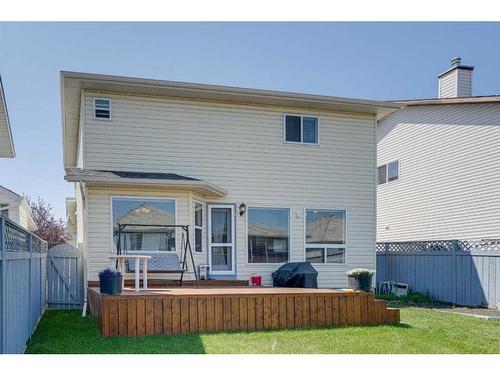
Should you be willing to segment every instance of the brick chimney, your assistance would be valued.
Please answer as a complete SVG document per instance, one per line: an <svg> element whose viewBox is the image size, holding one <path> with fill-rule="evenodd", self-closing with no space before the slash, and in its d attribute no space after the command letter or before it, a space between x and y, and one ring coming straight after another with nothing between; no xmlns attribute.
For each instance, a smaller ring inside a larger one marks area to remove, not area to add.
<svg viewBox="0 0 500 375"><path fill-rule="evenodd" d="M460 56L452 59L450 68L438 76L439 86L439 98L469 97L472 96L472 74L474 67L470 66L462 65Z"/></svg>

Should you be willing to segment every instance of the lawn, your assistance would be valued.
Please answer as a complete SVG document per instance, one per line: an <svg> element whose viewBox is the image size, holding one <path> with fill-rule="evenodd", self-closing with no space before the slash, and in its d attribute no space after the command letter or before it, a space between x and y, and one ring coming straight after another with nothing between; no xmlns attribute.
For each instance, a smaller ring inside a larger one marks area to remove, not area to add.
<svg viewBox="0 0 500 375"><path fill-rule="evenodd" d="M392 326L358 327L227 333L213 334L194 334L132 338L101 338L93 318L81 318L78 311L47 311L42 318L36 331L27 346L26 353L500 353L500 323L422 308L409 307L401 309L401 324Z"/></svg>

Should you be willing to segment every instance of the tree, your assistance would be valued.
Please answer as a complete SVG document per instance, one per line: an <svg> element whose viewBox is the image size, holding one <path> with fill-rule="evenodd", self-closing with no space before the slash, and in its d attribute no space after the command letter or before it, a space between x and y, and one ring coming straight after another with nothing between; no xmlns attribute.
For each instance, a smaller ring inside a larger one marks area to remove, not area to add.
<svg viewBox="0 0 500 375"><path fill-rule="evenodd" d="M57 219L53 216L51 204L49 204L39 197L36 202L28 197L26 197L32 210L32 217L38 228L34 233L48 243L48 249L56 245L64 243L71 239L71 235L65 230L65 223L61 218Z"/></svg>

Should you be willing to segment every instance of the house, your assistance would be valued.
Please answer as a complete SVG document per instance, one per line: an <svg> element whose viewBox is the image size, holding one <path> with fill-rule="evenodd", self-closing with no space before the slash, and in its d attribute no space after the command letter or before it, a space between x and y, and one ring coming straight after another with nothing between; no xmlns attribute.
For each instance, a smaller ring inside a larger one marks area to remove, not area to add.
<svg viewBox="0 0 500 375"><path fill-rule="evenodd" d="M402 104L314 95L69 72L61 72L61 82L65 180L75 183L77 239L85 254L89 281L97 281L99 271L111 265L109 257L119 251L144 250L153 254L180 253L183 240L181 230L161 226L175 224L188 225L196 268L208 266L209 278L219 280L248 280L254 274L263 276L264 285L272 284L271 273L287 261L310 261L318 271L320 287L346 287L346 271L356 267L375 268L376 145L375 132L376 120L401 108ZM155 273L155 278L162 279L170 276ZM189 269L188 277L193 277L193 270Z"/></svg>
<svg viewBox="0 0 500 375"><path fill-rule="evenodd" d="M29 231L36 231L37 226L32 217L32 212L29 204L26 198L0 185L0 216L10 220Z"/></svg>
<svg viewBox="0 0 500 375"><path fill-rule="evenodd" d="M452 239L500 239L500 186L499 182L500 168L498 145L500 141L500 95L488 96L473 96L472 87L473 67L464 65L457 58L452 61L452 66L438 77L438 98L400 101L407 105L403 110L391 114L380 121L377 128L378 169L377 208L377 241L441 240Z"/></svg>
<svg viewBox="0 0 500 375"><path fill-rule="evenodd" d="M10 125L5 96L5 94L1 77L0 78L0 158L15 158L15 152L13 140Z"/></svg>

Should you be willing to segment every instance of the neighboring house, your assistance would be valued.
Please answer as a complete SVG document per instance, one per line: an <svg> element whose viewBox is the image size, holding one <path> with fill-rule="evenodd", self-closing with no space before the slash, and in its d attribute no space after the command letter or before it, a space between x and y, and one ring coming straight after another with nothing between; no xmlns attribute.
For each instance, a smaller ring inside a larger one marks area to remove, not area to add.
<svg viewBox="0 0 500 375"><path fill-rule="evenodd" d="M70 234L71 238L68 242L75 246L76 246L77 227L76 210L76 199L72 197L68 197L66 200L66 231Z"/></svg>
<svg viewBox="0 0 500 375"><path fill-rule="evenodd" d="M1 77L0 78L0 158L15 158L15 152L12 135L11 131L4 90Z"/></svg>
<svg viewBox="0 0 500 375"><path fill-rule="evenodd" d="M392 114L380 121L377 129L378 159L377 241L399 241L449 239L500 239L500 150L500 96L472 96L472 77L473 67L461 65L460 59L454 59L452 67L439 76L439 98L402 101L406 106L403 110Z"/></svg>
<svg viewBox="0 0 500 375"><path fill-rule="evenodd" d="M16 223L22 227L30 231L35 231L37 227L32 217L32 212L27 199L8 189L0 185L0 216L10 220Z"/></svg>
<svg viewBox="0 0 500 375"><path fill-rule="evenodd" d="M376 119L402 108L401 104L313 95L67 72L62 72L61 77L65 180L75 183L77 233L77 243L82 245L87 259L89 281L96 281L98 272L112 264L108 257L116 253L118 238L123 251L134 249L160 253L181 252L181 231L158 227L157 232L138 224L158 225L176 223L190 226L192 244L196 266L208 264L210 278L248 280L252 274L262 275L267 286L271 283L271 273L287 261L311 261L319 273L319 285L325 287L346 287L346 271L356 267L375 268L376 145L375 141ZM120 224L129 224L125 233L120 232ZM168 276L156 273L155 279Z"/></svg>

